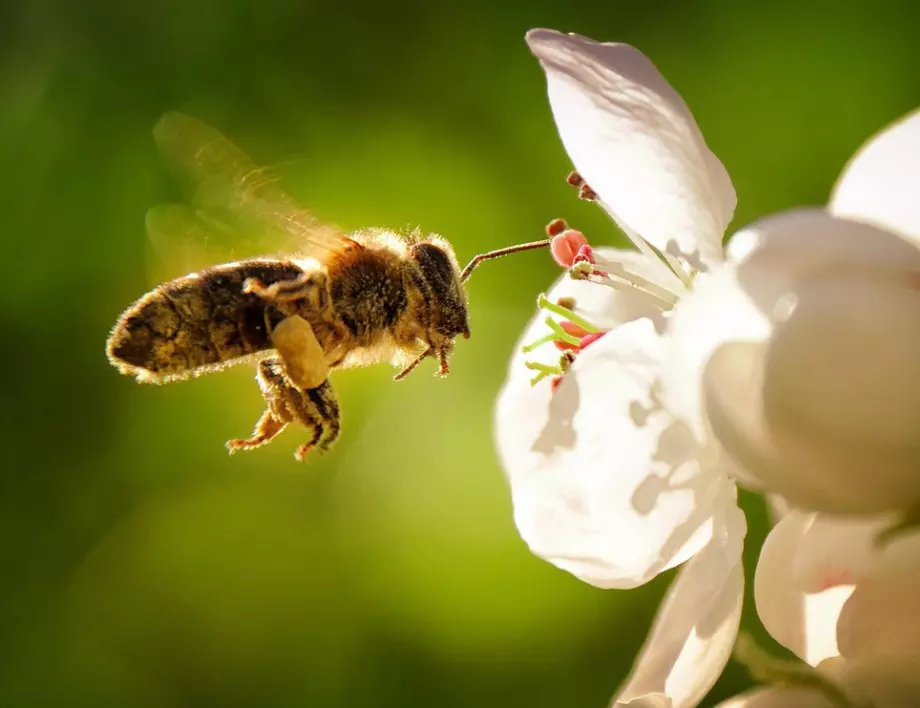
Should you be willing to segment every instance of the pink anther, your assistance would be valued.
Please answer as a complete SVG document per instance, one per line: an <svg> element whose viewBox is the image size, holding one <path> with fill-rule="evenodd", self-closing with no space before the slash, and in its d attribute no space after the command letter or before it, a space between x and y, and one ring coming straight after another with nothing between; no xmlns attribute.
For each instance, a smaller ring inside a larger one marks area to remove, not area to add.
<svg viewBox="0 0 920 708"><path fill-rule="evenodd" d="M571 268L576 261L575 260L582 249L586 247L590 250L587 240L583 233L577 230L571 229L567 229L553 238L550 246L553 257L555 261L565 268Z"/></svg>

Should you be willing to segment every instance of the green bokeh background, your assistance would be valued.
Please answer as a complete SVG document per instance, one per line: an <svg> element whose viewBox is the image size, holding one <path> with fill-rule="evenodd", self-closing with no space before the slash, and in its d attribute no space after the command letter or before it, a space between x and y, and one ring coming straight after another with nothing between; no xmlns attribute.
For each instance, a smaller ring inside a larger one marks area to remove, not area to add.
<svg viewBox="0 0 920 708"><path fill-rule="evenodd" d="M775 210L824 201L840 168L864 138L920 103L920 5L903 0L744 3L731 0L489 3L246 0L18 0L0 5L0 221L6 259L0 300L3 346L2 488L0 505L0 705L89 707L280 706L603 706L628 669L669 578L631 592L601 592L532 557L515 533L506 486L493 451L490 416L513 345L556 268L543 253L528 254L480 269L471 284L473 339L458 345L449 379L431 379L432 365L396 385L386 367L341 373L334 378L344 412L344 433L334 453L300 467L290 455L303 436L291 431L267 449L229 459L221 443L246 432L262 408L250 368L165 387L140 387L107 365L102 344L119 311L149 286L152 253L142 226L145 209L174 195L152 144L150 129L164 110L182 109L220 128L263 164L283 163L287 187L322 217L346 227L419 225L450 237L462 260L481 250L539 237L547 220L562 215L597 242L617 238L603 214L576 199L562 181L570 166L552 125L542 74L522 41L528 27L547 26L635 44L651 57L690 104L711 146L731 172L739 197L735 227ZM732 665L706 704L747 686L746 673ZM754 545L764 536L764 514L756 499L748 499Z"/></svg>

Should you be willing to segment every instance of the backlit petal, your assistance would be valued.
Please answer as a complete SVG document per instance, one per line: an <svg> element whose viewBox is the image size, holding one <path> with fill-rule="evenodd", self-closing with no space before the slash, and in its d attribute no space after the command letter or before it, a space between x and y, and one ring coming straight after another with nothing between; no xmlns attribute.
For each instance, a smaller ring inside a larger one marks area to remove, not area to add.
<svg viewBox="0 0 920 708"><path fill-rule="evenodd" d="M837 641L837 623L842 608L873 559L877 534L888 520L845 518L791 511L772 529L763 546L755 575L755 597L758 613L764 625L775 639L811 665L838 654Z"/></svg>
<svg viewBox="0 0 920 708"><path fill-rule="evenodd" d="M680 570L660 609L651 633L637 660L631 676L614 703L617 708L634 705L629 701L648 695L661 695L667 697L675 708L690 708L697 705L717 680L729 658L738 630L742 603L744 578L741 563L741 548L746 526L743 515L735 504L733 492L723 496L723 507L716 514L716 530L711 543Z"/></svg>
<svg viewBox="0 0 920 708"><path fill-rule="evenodd" d="M920 245L920 202L917 198L916 187L920 179L920 111L914 111L886 128L867 142L845 168L834 190L829 207L834 214L874 224L912 239Z"/></svg>
<svg viewBox="0 0 920 708"><path fill-rule="evenodd" d="M710 265L722 259L722 238L735 209L736 199L730 178L722 164L707 146L685 102L641 52L626 44L598 43L584 37L539 28L528 33L527 42L546 72L549 98L560 136L574 165L624 230L637 234L660 249Z"/></svg>
<svg viewBox="0 0 920 708"><path fill-rule="evenodd" d="M769 533L761 550L754 578L754 595L757 611L762 623L775 640L803 659L808 655L804 616L804 593L800 585L791 576L797 548L812 519L812 515L791 511Z"/></svg>
<svg viewBox="0 0 920 708"><path fill-rule="evenodd" d="M768 339L772 331L772 321L742 287L736 269L718 265L711 273L700 275L696 280L693 291L679 301L669 318L666 364L663 368L662 397L667 406L684 420L695 421L697 437L704 440L707 433L701 383L704 371L713 352L725 342L745 341L762 342Z"/></svg>
<svg viewBox="0 0 920 708"><path fill-rule="evenodd" d="M514 355L508 380L497 403L496 432L499 455L510 482L515 518L520 534L535 554L599 587L631 587L642 584L660 572L687 559L708 541L714 505L726 482L722 470L699 463L697 445L688 428L660 406L654 393L659 371L662 343L653 321L645 317L617 327L581 352L553 396L547 380L530 387L522 353Z"/></svg>
<svg viewBox="0 0 920 708"><path fill-rule="evenodd" d="M877 560L859 581L852 595L843 610L838 626L838 637L841 653L849 659L906 659L920 662L920 533L915 531L892 541L877 554Z"/></svg>
<svg viewBox="0 0 920 708"><path fill-rule="evenodd" d="M740 233L728 251L735 277L723 276L721 291L713 295L705 281L674 311L674 345L702 338L694 332L694 323L707 332L706 313L739 308L730 302L743 302L747 312L760 310L762 341L758 342L754 315L748 316L749 329L731 332L723 316L707 329L719 330L701 347L704 353L667 368L679 384L691 379L675 368L704 360L703 388L709 425L728 452L772 491L780 493L795 505L830 512L878 512L920 500L920 478L915 474L920 438L920 367L915 352L920 346L920 291L915 284L920 267L920 253L911 243L871 226L836 218L816 210L801 210L771 217ZM681 411L670 395L674 388L665 386L667 405ZM697 304L705 295L722 305Z"/></svg>

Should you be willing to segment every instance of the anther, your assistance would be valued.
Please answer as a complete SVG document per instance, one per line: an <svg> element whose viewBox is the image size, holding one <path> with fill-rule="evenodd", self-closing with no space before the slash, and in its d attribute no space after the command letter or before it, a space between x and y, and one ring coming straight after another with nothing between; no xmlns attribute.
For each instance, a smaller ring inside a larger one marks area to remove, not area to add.
<svg viewBox="0 0 920 708"><path fill-rule="evenodd" d="M550 238L554 238L562 233L567 229L567 225L564 219L560 218L557 218L548 223L545 228L545 232Z"/></svg>
<svg viewBox="0 0 920 708"><path fill-rule="evenodd" d="M586 183L578 171L572 171L567 175L566 180L567 184L573 187L580 188Z"/></svg>
<svg viewBox="0 0 920 708"><path fill-rule="evenodd" d="M586 242L580 245L573 259L572 265L575 265L579 263L586 262L595 265L596 261L591 246Z"/></svg>
<svg viewBox="0 0 920 708"><path fill-rule="evenodd" d="M586 182L579 172L573 171L566 177L566 183L578 190L578 197L583 200L588 201L596 201L598 195Z"/></svg>
<svg viewBox="0 0 920 708"><path fill-rule="evenodd" d="M598 195L590 186L586 184L582 184L579 188L578 198L582 200L592 202L597 201Z"/></svg>
<svg viewBox="0 0 920 708"><path fill-rule="evenodd" d="M587 240L583 233L577 230L571 229L567 229L553 237L550 245L550 249L554 259L558 264L565 268L571 268L576 261L576 257L581 253L584 248L589 248Z"/></svg>
<svg viewBox="0 0 920 708"><path fill-rule="evenodd" d="M556 304L563 308L570 310L574 310L576 306L576 301L574 297L568 296L562 296L557 299Z"/></svg>

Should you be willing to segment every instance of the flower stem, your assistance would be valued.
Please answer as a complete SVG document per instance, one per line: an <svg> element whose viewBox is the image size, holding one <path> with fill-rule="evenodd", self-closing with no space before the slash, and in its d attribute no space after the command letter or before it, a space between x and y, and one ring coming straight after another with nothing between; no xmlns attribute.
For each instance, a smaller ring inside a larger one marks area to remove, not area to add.
<svg viewBox="0 0 920 708"><path fill-rule="evenodd" d="M917 530L920 525L920 504L915 506L904 511L898 519L882 530L876 535L875 542L878 547L883 547L895 541L901 536L906 533Z"/></svg>
<svg viewBox="0 0 920 708"><path fill-rule="evenodd" d="M752 678L763 683L810 689L821 693L835 708L872 708L869 704L855 699L847 694L836 684L809 665L797 660L789 660L777 658L758 645L749 634L741 631L736 642L733 655L735 660L745 666Z"/></svg>

